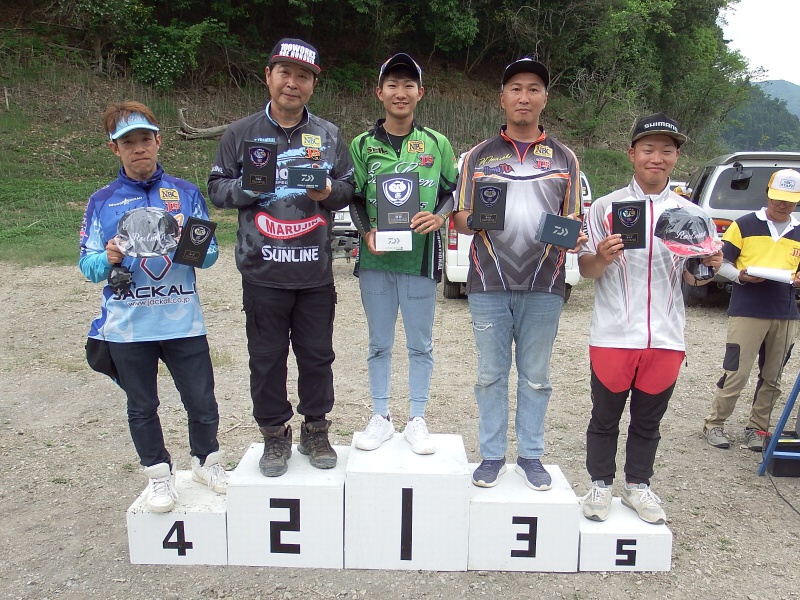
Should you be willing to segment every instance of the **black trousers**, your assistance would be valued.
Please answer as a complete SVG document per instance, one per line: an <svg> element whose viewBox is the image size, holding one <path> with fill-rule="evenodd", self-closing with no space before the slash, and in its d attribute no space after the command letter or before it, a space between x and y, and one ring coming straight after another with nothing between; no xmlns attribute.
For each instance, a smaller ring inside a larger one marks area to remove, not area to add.
<svg viewBox="0 0 800 600"><path fill-rule="evenodd" d="M243 309L246 315L246 330L248 342L251 396L253 404L253 415L259 426L272 426L285 424L293 417L293 410L287 394L287 364L290 341L298 369L297 393L298 399L297 411L311 421L321 420L332 410L334 399L332 364L335 357L332 338L336 299L334 284L306 289L288 289L261 287L243 281Z"/></svg>
<svg viewBox="0 0 800 600"><path fill-rule="evenodd" d="M619 434L619 423L630 393L630 423L627 436L625 470L626 482L634 484L645 483L649 486L660 436L659 427L676 384L657 394L646 394L634 386L630 389L617 393L612 392L601 383L592 368L591 377L592 413L587 432L587 443L586 466L592 481L602 480L609 485L613 482L616 471L615 459Z"/></svg>

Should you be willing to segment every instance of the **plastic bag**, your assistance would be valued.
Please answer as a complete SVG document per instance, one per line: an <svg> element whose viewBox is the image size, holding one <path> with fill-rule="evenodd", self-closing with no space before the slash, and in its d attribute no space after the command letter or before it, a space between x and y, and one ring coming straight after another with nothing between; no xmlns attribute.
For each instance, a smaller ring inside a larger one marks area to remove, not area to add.
<svg viewBox="0 0 800 600"><path fill-rule="evenodd" d="M149 207L139 207L124 214L118 223L117 244L123 254L133 257L149 257L162 256L174 251L177 246L180 233L180 228L175 218L164 209Z"/></svg>

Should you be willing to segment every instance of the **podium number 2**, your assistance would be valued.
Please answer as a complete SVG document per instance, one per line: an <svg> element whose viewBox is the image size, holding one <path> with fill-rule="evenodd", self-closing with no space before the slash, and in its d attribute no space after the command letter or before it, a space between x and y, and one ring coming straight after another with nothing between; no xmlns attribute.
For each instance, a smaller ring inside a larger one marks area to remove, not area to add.
<svg viewBox="0 0 800 600"><path fill-rule="evenodd" d="M300 554L300 544L291 544L282 542L281 537L282 532L300 532L300 499L270 498L270 508L289 509L289 521L270 521L270 553Z"/></svg>
<svg viewBox="0 0 800 600"><path fill-rule="evenodd" d="M178 556L187 556L187 550L193 548L193 543L186 540L185 536L184 521L175 521L162 542L162 547L167 550L176 549L178 552ZM170 541L174 533L175 541Z"/></svg>

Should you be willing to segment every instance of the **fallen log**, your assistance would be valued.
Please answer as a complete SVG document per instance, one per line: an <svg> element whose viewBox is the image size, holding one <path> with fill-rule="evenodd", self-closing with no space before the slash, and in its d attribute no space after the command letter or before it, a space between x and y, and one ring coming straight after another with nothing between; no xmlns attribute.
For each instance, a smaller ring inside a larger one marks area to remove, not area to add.
<svg viewBox="0 0 800 600"><path fill-rule="evenodd" d="M179 108L178 113L179 127L177 134L185 139L207 139L219 137L226 129L228 125L224 125L207 128L197 128L188 124L185 117L186 108Z"/></svg>

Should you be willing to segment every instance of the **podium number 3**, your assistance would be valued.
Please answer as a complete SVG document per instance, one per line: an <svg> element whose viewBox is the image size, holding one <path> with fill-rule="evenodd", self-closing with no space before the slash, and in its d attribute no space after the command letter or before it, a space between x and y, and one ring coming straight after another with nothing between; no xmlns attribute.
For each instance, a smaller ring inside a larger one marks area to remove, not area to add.
<svg viewBox="0 0 800 600"><path fill-rule="evenodd" d="M162 548L166 550L170 550L174 549L178 551L178 556L187 556L187 550L193 548L193 542L186 541L184 525L184 521L175 521L162 542ZM175 541L170 541L174 534Z"/></svg>

